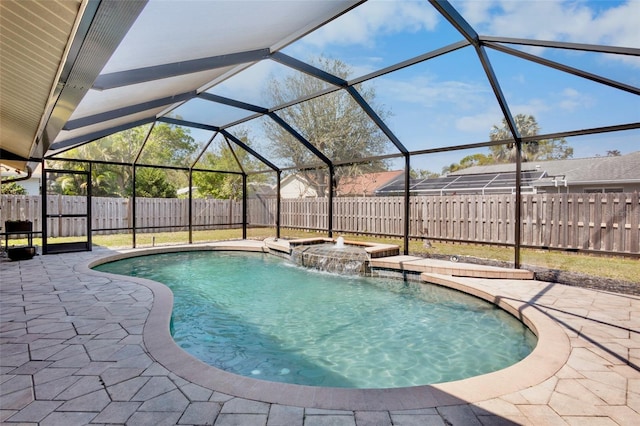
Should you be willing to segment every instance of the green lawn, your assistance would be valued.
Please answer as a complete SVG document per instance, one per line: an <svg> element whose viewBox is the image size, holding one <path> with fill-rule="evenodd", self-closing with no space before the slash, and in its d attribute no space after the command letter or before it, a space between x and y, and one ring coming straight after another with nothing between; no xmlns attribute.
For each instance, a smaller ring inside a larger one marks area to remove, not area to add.
<svg viewBox="0 0 640 426"><path fill-rule="evenodd" d="M569 253L543 250L523 249L521 253L521 264L525 267L529 265L551 269L581 273L589 275L640 283L640 259ZM513 249L503 247L465 244L432 243L432 247L426 247L422 241L410 241L409 252L413 255L452 255L465 256L509 262L514 262ZM188 232L172 232L170 233L137 233L136 238L136 247L149 247L153 245L181 244L188 243ZM193 243L206 242L243 238L241 229L224 229L226 230L198 231L193 233ZM115 234L113 235L94 235L92 241L94 245L116 248L132 248L132 234ZM248 228L247 237L253 239L262 239L275 236L275 228ZM281 229L281 238L295 238L321 236L326 236L326 233L319 233L296 230ZM361 241L372 241L402 245L402 239L376 238L363 236L343 235L347 239ZM79 238L60 238L49 242L58 242L77 241ZM26 244L26 240L10 240L10 245ZM34 244L41 246L41 239L34 239Z"/></svg>

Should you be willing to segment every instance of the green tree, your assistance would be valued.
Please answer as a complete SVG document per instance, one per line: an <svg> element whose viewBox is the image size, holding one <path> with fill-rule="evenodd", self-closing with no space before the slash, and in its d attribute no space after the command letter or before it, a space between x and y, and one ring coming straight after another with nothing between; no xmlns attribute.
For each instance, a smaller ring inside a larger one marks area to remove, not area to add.
<svg viewBox="0 0 640 426"><path fill-rule="evenodd" d="M480 153L465 156L459 163L452 163L451 165L443 167L442 173L444 174L453 172L474 166L478 166L485 165L494 164L495 160L490 156Z"/></svg>
<svg viewBox="0 0 640 426"><path fill-rule="evenodd" d="M613 150L607 150L605 156L608 157L615 157L620 156L622 155L620 151L615 149ZM602 157L602 155L600 154L595 154L595 157Z"/></svg>
<svg viewBox="0 0 640 426"><path fill-rule="evenodd" d="M27 195L27 190L22 186L16 182L9 182L5 183L0 183L0 193L8 195Z"/></svg>
<svg viewBox="0 0 640 426"><path fill-rule="evenodd" d="M157 123L149 137L141 154L140 163L152 165L171 165L182 166L190 163L198 146L186 128L165 123ZM131 164L135 159L149 130L148 126L135 127L83 145L71 150L65 154L67 158L113 162ZM95 163L92 168L92 196L128 197L132 195L132 181L133 167L113 164ZM50 185L50 189L65 195L82 195L86 189L84 181L71 175L61 175L56 184ZM167 170L166 178L175 188L188 184L184 174L177 171ZM87 163L72 161L59 161L52 167L70 170L87 170ZM137 178L136 185L145 184Z"/></svg>
<svg viewBox="0 0 640 426"><path fill-rule="evenodd" d="M92 168L92 195L102 197L121 197L127 195L131 187L131 167L119 166L103 164L95 164Z"/></svg>
<svg viewBox="0 0 640 426"><path fill-rule="evenodd" d="M177 195L177 189L168 179L165 170L156 168L146 167L139 167L136 171L136 196L148 198L175 198Z"/></svg>
<svg viewBox="0 0 640 426"><path fill-rule="evenodd" d="M190 134L190 128L163 123L158 123L157 122L142 151L139 162L140 164L174 166L188 166L193 159L194 154L199 146Z"/></svg>
<svg viewBox="0 0 640 426"><path fill-rule="evenodd" d="M88 187L86 176L82 174L66 173L59 173L51 171L47 178L46 187L47 194L76 195L86 195ZM83 172L88 168L87 163L82 162L48 161L46 166L51 169L62 169Z"/></svg>
<svg viewBox="0 0 640 426"><path fill-rule="evenodd" d="M246 151L228 142L224 138L218 137L202 157L198 163L198 168L226 171L249 171L259 169L261 163ZM241 174L231 173L198 172L193 174L193 185L197 187L200 196L209 196L220 199L241 199L243 189ZM250 144L247 130L243 129L237 132L235 136L246 144ZM265 173L253 176L253 182L264 182L267 178Z"/></svg>
<svg viewBox="0 0 640 426"><path fill-rule="evenodd" d="M428 170L422 169L417 169L411 168L410 173L410 178L413 179L421 179L434 178L439 177L439 174Z"/></svg>
<svg viewBox="0 0 640 426"><path fill-rule="evenodd" d="M97 158L121 163L130 164L135 159L148 132L150 126L140 126L122 131L104 138L96 143L86 145L90 151L87 158L93 159ZM133 179L133 166L126 166L102 164L95 164L92 169L93 196L100 196L128 197L132 195Z"/></svg>
<svg viewBox="0 0 640 426"><path fill-rule="evenodd" d="M63 155L67 158L85 160L98 160L110 162L130 163L134 160L145 137L149 130L149 126L139 126L100 139L80 146L71 150ZM123 197L131 195L132 183L132 167L111 164L95 163L92 168L92 196ZM64 174L56 179L56 183L49 183L49 190L57 193L69 195L79 195L86 191L84 179ZM47 167L54 168L83 171L88 170L87 163L72 161L55 161Z"/></svg>
<svg viewBox="0 0 640 426"><path fill-rule="evenodd" d="M332 161L337 162L354 160L353 165L336 168L336 181L345 176L353 176L365 173L387 170L389 166L383 161L369 161L365 163L357 163L358 158L373 157L384 153L387 141L386 137L346 91L342 90L277 111L279 116L293 127L322 153ZM273 142L273 154L291 165L301 169L299 173L312 185L318 194L327 194L327 169L304 169L304 167L321 163L316 156L274 121L266 120L264 126L265 135ZM288 76L283 80L272 80L268 86L266 95L272 105L279 105L294 99L298 99L326 88L326 83L307 74L299 73ZM349 67L341 61L322 57L312 62L315 66L341 78L346 79L350 73ZM358 89L361 95L382 119L389 114L376 104L376 94L373 88L364 86Z"/></svg>
<svg viewBox="0 0 640 426"><path fill-rule="evenodd" d="M569 146L564 138L556 138L552 139L526 142L522 144L522 161L543 161L572 158L573 154L573 148ZM538 135L540 128L536 120L532 115L519 114L514 117L515 123L521 137L529 137ZM490 154L497 163L506 163L515 162L516 158L516 145L513 141L505 144L492 146L490 148ZM512 139L513 137L505 119L503 118L501 125L493 125L490 134L490 140L494 141Z"/></svg>

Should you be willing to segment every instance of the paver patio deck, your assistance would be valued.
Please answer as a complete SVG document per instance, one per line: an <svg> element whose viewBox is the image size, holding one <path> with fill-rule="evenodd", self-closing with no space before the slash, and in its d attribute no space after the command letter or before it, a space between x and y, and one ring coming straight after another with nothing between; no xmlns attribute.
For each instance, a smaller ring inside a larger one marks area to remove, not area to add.
<svg viewBox="0 0 640 426"><path fill-rule="evenodd" d="M230 375L202 364L166 341L170 296L160 285L137 279L97 273L86 269L93 260L119 253L100 248L90 252L42 256L19 262L0 261L0 422L7 424L75 425L84 424L170 425L174 424L257 425L478 425L511 424L534 425L640 425L640 298L531 280L486 279L432 275L433 280L490 298L533 323L541 337L540 346L529 359L498 373L446 384L405 389L398 392L314 389L287 394L289 388ZM226 249L259 248L256 242L224 243Z"/></svg>

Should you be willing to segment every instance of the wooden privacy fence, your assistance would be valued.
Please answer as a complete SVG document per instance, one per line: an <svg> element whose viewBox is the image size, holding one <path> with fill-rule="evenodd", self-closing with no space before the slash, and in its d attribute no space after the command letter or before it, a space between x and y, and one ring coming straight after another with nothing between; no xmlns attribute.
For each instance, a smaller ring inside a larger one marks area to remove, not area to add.
<svg viewBox="0 0 640 426"><path fill-rule="evenodd" d="M640 253L640 215L639 194L635 193L581 194L561 194L529 195L523 196L522 215L522 238L523 244L534 246L567 248L626 253Z"/></svg>
<svg viewBox="0 0 640 426"><path fill-rule="evenodd" d="M522 196L521 215L521 244L525 246L601 251L640 254L640 205L638 193L571 193L567 194L527 194ZM491 195L428 196L411 197L409 209L409 236L416 237L488 243L514 244L515 204L515 195L509 194ZM369 232L377 234L403 235L404 200L399 197L379 198L356 199L350 198L338 199L335 204L334 229L347 232ZM282 223L285 227L287 223L283 218Z"/></svg>
<svg viewBox="0 0 640 426"><path fill-rule="evenodd" d="M603 194L573 193L569 194L527 194L522 196L521 215L521 244L525 246L601 251L636 254L640 253L640 201L637 193L617 193ZM514 244L515 196L511 194L491 195L418 196L410 199L409 233L411 237L490 243ZM333 215L333 229L337 232L403 236L404 230L404 197L334 198ZM188 226L188 199L165 199L137 198L135 226L142 232L159 232L154 228L174 227L166 230L186 230ZM321 230L328 229L328 204L326 198L282 199L280 224L284 227ZM194 199L192 207L194 230L213 229L226 225L242 223L242 201L207 199ZM133 227L131 199L93 197L92 203L92 228L105 230L98 233L110 233ZM41 230L41 199L37 196L17 196L3 195L0 200L2 220L33 220L36 232ZM247 201L247 220L251 226L274 226L276 222L277 201L272 198L254 198ZM50 219L48 230L50 237L81 235L86 226L82 218ZM85 207L83 197L48 196L48 213L83 213Z"/></svg>
<svg viewBox="0 0 640 426"><path fill-rule="evenodd" d="M156 232L160 230L188 230L188 199L136 198L136 217L135 224L138 232ZM125 231L133 227L133 206L132 199L122 198L92 197L92 228L96 234L111 234ZM222 225L242 223L242 203L238 201L207 199L193 199L193 225L200 229L215 229ZM1 195L0 200L0 222L3 226L5 220L32 220L34 232L42 232L42 200L40 196L27 196ZM65 214L86 214L86 197L76 196L47 195L47 211L48 215ZM47 230L49 237L83 236L86 232L86 219L81 217L49 218Z"/></svg>

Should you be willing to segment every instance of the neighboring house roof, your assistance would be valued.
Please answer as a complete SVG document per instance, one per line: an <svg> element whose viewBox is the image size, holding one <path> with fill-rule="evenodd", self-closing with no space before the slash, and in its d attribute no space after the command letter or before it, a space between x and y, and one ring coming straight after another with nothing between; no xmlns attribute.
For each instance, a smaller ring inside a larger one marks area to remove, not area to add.
<svg viewBox="0 0 640 426"><path fill-rule="evenodd" d="M183 187L176 190L177 195L189 194L189 187ZM192 188L192 192L195 193L198 191L198 187L197 186L193 186Z"/></svg>
<svg viewBox="0 0 640 426"><path fill-rule="evenodd" d="M340 196L349 195L354 195L367 196L374 195L375 190L403 175L403 170L397 170L393 171L388 171L364 174L354 177L345 177L341 179L336 189L336 194Z"/></svg>
<svg viewBox="0 0 640 426"><path fill-rule="evenodd" d="M304 184L308 184L308 180L303 176L299 174L292 174L285 176L281 181L281 186L287 185L288 184L294 181L300 181L306 183Z"/></svg>
<svg viewBox="0 0 640 426"><path fill-rule="evenodd" d="M316 197L317 195L315 189L311 187L309 181L303 176L299 174L293 174L285 177L281 182L280 194L282 198L293 198Z"/></svg>
<svg viewBox="0 0 640 426"><path fill-rule="evenodd" d="M516 173L512 171L498 172L447 176L443 177L420 179L411 179L408 192L415 195L449 195L467 193L510 193L514 191L516 180ZM396 179L375 191L377 196L399 195L405 192L404 179ZM522 173L521 186L525 192L534 192L533 184L543 178L544 172L527 171Z"/></svg>
<svg viewBox="0 0 640 426"><path fill-rule="evenodd" d="M640 151L621 156L611 157L597 157L561 160L527 162L522 164L521 187L524 192L534 192L548 187L569 186L583 189L590 185L610 188L612 184L628 187L640 186ZM436 194L471 193L502 193L514 191L516 180L515 163L476 166L449 173L447 176L427 179L411 179L409 191L414 194L432 195ZM404 192L404 182L397 179L376 191L376 195L396 195Z"/></svg>
<svg viewBox="0 0 640 426"><path fill-rule="evenodd" d="M252 196L276 196L275 188L267 183L253 183L248 183L249 195Z"/></svg>
<svg viewBox="0 0 640 426"><path fill-rule="evenodd" d="M640 150L622 156L604 157L594 157L574 159L543 161L535 161L522 163L522 171L545 171L548 178L561 177L573 184L581 184L604 183L620 181L629 182L640 182ZM514 172L515 164L498 164L485 166L476 166L450 173L449 176L477 174Z"/></svg>
<svg viewBox="0 0 640 426"><path fill-rule="evenodd" d="M363 174L355 177L342 177L336 188L335 194L339 196L351 195L360 196L371 196L379 188L393 181L402 177L404 172L401 170L389 171ZM300 174L292 174L284 178L281 183L281 194L284 198L301 197L313 197L317 196L315 189L310 184L307 178Z"/></svg>

